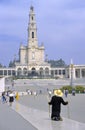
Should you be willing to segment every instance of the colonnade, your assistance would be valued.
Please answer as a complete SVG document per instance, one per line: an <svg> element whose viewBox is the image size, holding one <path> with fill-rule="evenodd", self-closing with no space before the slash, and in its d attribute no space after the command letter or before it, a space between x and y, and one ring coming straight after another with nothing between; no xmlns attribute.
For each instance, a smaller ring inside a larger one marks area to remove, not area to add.
<svg viewBox="0 0 85 130"><path fill-rule="evenodd" d="M16 72L14 68L0 68L0 74L1 78L3 76L15 76L16 74Z"/></svg>
<svg viewBox="0 0 85 130"><path fill-rule="evenodd" d="M71 74L73 77L73 79L80 78L85 78L85 65L74 65L73 69L72 67L72 70L70 66L66 67L60 67L47 69L45 70L41 69L37 71L35 70L28 71L26 70L21 70L23 69L19 70L17 69L16 71L16 68L0 68L0 77L3 76L11 76L24 75L22 76L27 75L28 75L35 72L39 75L42 76L47 76L48 75L54 78L58 77L59 78L71 78Z"/></svg>

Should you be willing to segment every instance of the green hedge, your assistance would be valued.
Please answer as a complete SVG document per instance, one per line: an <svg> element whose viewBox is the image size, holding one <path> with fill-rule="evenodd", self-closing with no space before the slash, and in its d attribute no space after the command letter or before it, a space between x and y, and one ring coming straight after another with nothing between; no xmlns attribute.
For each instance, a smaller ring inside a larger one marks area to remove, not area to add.
<svg viewBox="0 0 85 130"><path fill-rule="evenodd" d="M66 88L69 92L70 93L72 93L73 88L76 92L77 93L84 93L85 91L85 87L84 86L76 85L78 86L73 86L73 87L69 85L67 86L62 86L61 89L63 92Z"/></svg>
<svg viewBox="0 0 85 130"><path fill-rule="evenodd" d="M84 93L85 89L85 87L81 86L77 85L79 86L75 86L76 92L78 93L81 92L79 93Z"/></svg>
<svg viewBox="0 0 85 130"><path fill-rule="evenodd" d="M62 86L61 89L64 93L64 89L65 91L67 89L70 94L72 91L72 87L68 85L69 86Z"/></svg>

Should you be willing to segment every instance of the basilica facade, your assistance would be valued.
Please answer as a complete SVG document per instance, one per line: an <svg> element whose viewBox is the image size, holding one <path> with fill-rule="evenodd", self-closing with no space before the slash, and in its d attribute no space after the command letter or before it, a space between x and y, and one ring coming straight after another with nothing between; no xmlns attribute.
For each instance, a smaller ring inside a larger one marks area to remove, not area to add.
<svg viewBox="0 0 85 130"><path fill-rule="evenodd" d="M37 27L35 14L33 5L32 7L31 5L29 15L28 30L27 28L28 34L28 41L26 46L25 47L22 43L20 46L19 51L19 57L18 61L19 62L15 61L15 66L10 68L0 68L0 77L7 76L12 76L25 77L30 78L28 77L32 77L49 78L69 78L73 77L74 79L77 78L85 78L85 65L75 65L71 64L66 67L62 67L52 68L50 64L45 60L45 48L43 44L39 45L38 41L37 32Z"/></svg>
<svg viewBox="0 0 85 130"><path fill-rule="evenodd" d="M42 44L39 46L37 34L37 30L36 19L35 15L34 8L32 5L30 8L29 16L28 31L28 41L27 46L23 46L22 43L19 50L19 62L17 62L15 63L17 75L25 75L32 76L32 75L36 76L41 75L41 76L45 75L49 75L50 66L51 65L46 62L45 61L44 53L45 49L43 44Z"/></svg>

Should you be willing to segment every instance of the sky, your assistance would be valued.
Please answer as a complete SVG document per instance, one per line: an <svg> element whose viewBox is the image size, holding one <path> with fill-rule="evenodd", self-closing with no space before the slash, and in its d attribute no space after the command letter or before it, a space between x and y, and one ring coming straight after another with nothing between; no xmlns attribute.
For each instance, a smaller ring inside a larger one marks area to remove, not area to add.
<svg viewBox="0 0 85 130"><path fill-rule="evenodd" d="M0 63L4 65L8 66L9 62L14 60L15 54L17 59L18 59L19 55L19 48L21 43L27 47L28 33L27 31L29 19L29 11L31 4L34 6L35 13L36 15L37 29L37 33L39 44L38 42L39 46L43 41L45 48L45 54L47 54L49 60L53 59L54 60L59 60L61 57L65 62L66 64L70 64L71 59L72 59L74 64L85 64L85 13L85 0L35 0L0 0Z"/></svg>

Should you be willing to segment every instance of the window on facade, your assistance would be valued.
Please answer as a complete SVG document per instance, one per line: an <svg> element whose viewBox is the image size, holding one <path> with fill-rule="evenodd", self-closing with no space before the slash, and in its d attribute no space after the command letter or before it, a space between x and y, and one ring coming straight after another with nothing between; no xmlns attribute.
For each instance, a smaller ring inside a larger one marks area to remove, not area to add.
<svg viewBox="0 0 85 130"><path fill-rule="evenodd" d="M0 75L3 75L3 70L0 70Z"/></svg>
<svg viewBox="0 0 85 130"><path fill-rule="evenodd" d="M34 32L32 32L32 38L34 38Z"/></svg>
<svg viewBox="0 0 85 130"><path fill-rule="evenodd" d="M51 75L55 74L54 73L53 69L52 71L51 69Z"/></svg>
<svg viewBox="0 0 85 130"><path fill-rule="evenodd" d="M61 70L59 70L59 75L61 75Z"/></svg>
<svg viewBox="0 0 85 130"><path fill-rule="evenodd" d="M55 74L57 75L57 70L55 70Z"/></svg>
<svg viewBox="0 0 85 130"><path fill-rule="evenodd" d="M32 19L33 21L33 17L32 15Z"/></svg>
<svg viewBox="0 0 85 130"><path fill-rule="evenodd" d="M12 70L12 75L14 75L15 77L16 73L15 70Z"/></svg>
<svg viewBox="0 0 85 130"><path fill-rule="evenodd" d="M65 75L65 70L63 70L63 75Z"/></svg>
<svg viewBox="0 0 85 130"><path fill-rule="evenodd" d="M85 70L83 68L82 73L82 77L85 77Z"/></svg>
<svg viewBox="0 0 85 130"><path fill-rule="evenodd" d="M8 75L11 75L11 70L8 70Z"/></svg>
<svg viewBox="0 0 85 130"><path fill-rule="evenodd" d="M4 75L7 75L7 70L4 70Z"/></svg>

